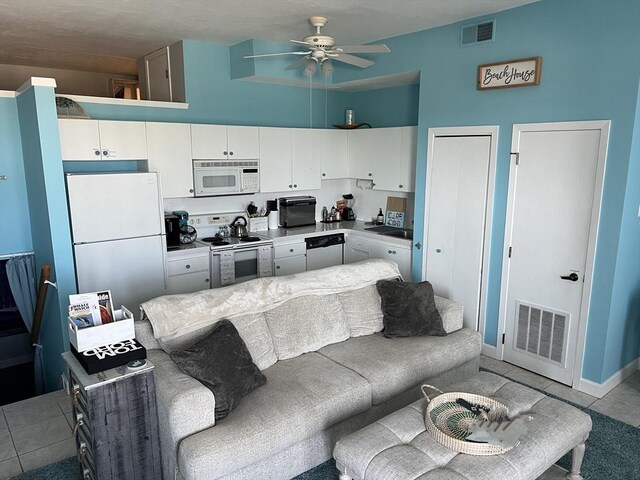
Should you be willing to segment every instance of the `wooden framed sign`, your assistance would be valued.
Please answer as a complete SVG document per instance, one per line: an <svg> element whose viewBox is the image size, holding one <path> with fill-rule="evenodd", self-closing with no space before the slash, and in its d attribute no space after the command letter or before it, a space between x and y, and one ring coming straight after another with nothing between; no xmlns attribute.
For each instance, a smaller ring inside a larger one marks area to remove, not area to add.
<svg viewBox="0 0 640 480"><path fill-rule="evenodd" d="M477 89L481 90L539 85L541 77L542 57L532 57L497 63L479 65L477 73Z"/></svg>

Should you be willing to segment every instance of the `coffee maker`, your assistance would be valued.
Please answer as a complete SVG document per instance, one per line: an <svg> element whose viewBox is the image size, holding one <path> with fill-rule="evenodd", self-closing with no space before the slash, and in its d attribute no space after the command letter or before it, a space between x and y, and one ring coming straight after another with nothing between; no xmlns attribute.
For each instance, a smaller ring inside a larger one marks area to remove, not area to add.
<svg viewBox="0 0 640 480"><path fill-rule="evenodd" d="M344 220L351 221L356 220L356 216L353 207L355 203L355 200L352 194L343 194L343 198L346 204L342 211L342 219Z"/></svg>

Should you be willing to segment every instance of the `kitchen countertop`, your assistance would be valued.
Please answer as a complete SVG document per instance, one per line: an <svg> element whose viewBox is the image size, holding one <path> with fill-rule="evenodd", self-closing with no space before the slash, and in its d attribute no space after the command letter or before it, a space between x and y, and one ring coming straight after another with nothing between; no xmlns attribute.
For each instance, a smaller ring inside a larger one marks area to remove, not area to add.
<svg viewBox="0 0 640 480"><path fill-rule="evenodd" d="M281 227L276 230L269 230L257 232L259 234L274 239L274 244L283 243L293 240L302 240L307 237L318 236L328 232L348 234L354 232L383 240L387 243L411 247L413 240L384 235L365 230L373 226L369 222L365 222L360 220L354 221L344 221L332 223L324 223L318 222L314 225L290 228L283 228Z"/></svg>

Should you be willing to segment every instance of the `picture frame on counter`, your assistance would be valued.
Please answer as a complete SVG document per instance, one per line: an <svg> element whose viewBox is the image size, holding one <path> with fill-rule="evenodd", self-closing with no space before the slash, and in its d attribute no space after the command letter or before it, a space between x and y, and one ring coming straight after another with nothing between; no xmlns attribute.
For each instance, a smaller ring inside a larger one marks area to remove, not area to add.
<svg viewBox="0 0 640 480"><path fill-rule="evenodd" d="M477 72L477 90L485 90L520 87L540 85L541 79L542 57L538 56L480 65L479 64Z"/></svg>

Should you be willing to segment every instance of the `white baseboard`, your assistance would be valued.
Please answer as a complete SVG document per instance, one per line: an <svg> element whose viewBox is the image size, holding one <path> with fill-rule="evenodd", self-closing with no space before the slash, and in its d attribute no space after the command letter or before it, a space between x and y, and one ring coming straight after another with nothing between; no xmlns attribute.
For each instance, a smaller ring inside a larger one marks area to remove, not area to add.
<svg viewBox="0 0 640 480"><path fill-rule="evenodd" d="M609 392L637 370L640 370L640 358L639 358L632 361L620 370L612 375L604 382L600 384L597 383L584 378L581 378L577 386L577 390L599 398L604 397Z"/></svg>
<svg viewBox="0 0 640 480"><path fill-rule="evenodd" d="M499 356L499 352L497 347L487 344L483 344L481 353L486 356L499 360L502 360Z"/></svg>

